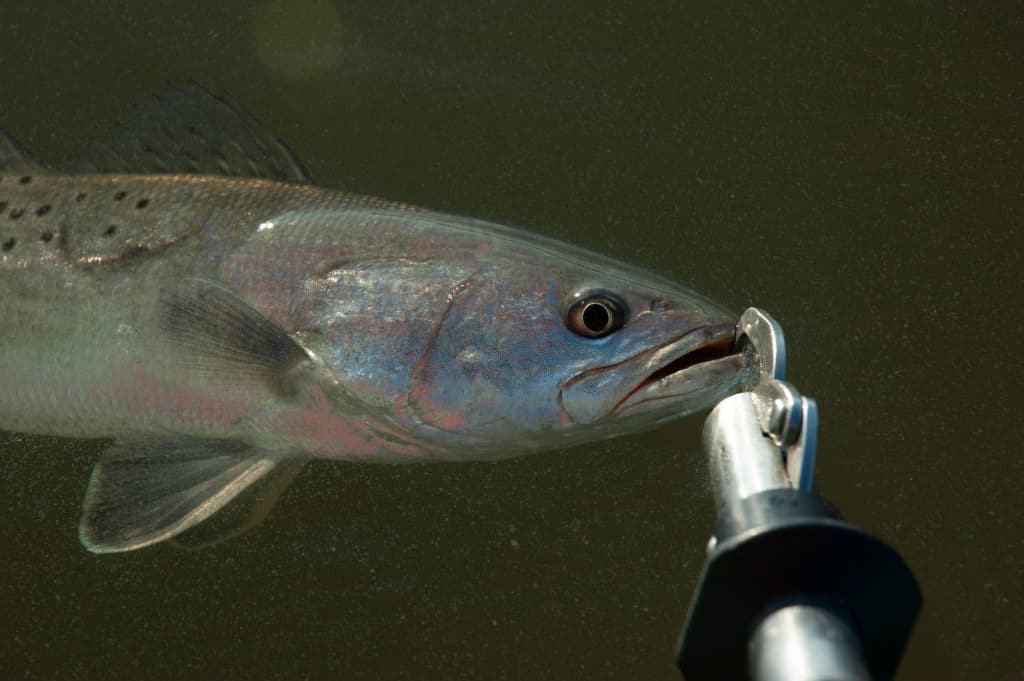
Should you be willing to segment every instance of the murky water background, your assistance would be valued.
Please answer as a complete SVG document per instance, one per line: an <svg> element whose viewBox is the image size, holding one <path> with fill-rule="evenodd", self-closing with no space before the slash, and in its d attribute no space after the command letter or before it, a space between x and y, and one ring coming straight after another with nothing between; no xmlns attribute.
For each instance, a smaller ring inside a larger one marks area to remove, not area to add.
<svg viewBox="0 0 1024 681"><path fill-rule="evenodd" d="M790 378L822 406L820 487L851 519L893 541L917 571L927 602L900 679L1022 679L1019 627L1024 611L1024 536L1019 398L1022 285L1024 22L1019 4L833 7L811 2L719 4L479 2L475 7L443 10L396 2L219 2L200 11L195 3L6 2L0 17L0 123L43 157L55 158L166 82L198 81L239 101L294 147L320 183L534 228L673 274L740 308L757 303L780 319L790 343ZM9 679L595 679L675 679L671 656L714 518L700 468L699 416L651 434L503 463L396 467L312 463L260 529L202 552L160 546L127 555L93 557L76 540L79 502L100 444L0 435L0 665Z"/></svg>

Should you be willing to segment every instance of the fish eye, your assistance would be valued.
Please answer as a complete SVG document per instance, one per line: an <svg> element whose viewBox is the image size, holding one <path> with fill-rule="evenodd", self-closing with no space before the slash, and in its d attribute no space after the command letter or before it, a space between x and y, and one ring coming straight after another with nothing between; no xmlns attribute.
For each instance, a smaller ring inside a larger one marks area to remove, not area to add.
<svg viewBox="0 0 1024 681"><path fill-rule="evenodd" d="M588 338L600 338L606 336L622 327L625 319L624 306L620 301L606 293L593 293L585 295L571 304L566 312L566 325L573 332Z"/></svg>

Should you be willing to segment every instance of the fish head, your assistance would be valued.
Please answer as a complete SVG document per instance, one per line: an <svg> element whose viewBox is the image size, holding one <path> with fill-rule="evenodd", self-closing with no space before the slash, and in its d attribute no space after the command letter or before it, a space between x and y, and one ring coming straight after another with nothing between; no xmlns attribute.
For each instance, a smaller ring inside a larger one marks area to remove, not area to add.
<svg viewBox="0 0 1024 681"><path fill-rule="evenodd" d="M683 286L594 254L543 254L534 249L525 256L489 259L458 280L447 292L435 326L410 371L406 391L394 415L407 428L479 458L479 449L495 455L563 446L644 429L708 407L743 387L750 363L734 349L737 316Z"/></svg>

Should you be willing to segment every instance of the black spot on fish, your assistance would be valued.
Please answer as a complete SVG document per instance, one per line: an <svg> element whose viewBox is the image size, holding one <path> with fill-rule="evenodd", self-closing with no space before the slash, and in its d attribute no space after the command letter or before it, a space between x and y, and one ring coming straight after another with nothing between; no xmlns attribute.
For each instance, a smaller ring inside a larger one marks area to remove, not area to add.
<svg viewBox="0 0 1024 681"><path fill-rule="evenodd" d="M84 193L80 193L75 198L76 202L81 202L85 200L88 194Z"/></svg>
<svg viewBox="0 0 1024 681"><path fill-rule="evenodd" d="M10 211L9 218L13 220L20 218L24 213L24 209L17 208Z"/></svg>
<svg viewBox="0 0 1024 681"><path fill-rule="evenodd" d="M149 199L140 199L136 204L136 208L138 209L142 209L149 205Z"/></svg>
<svg viewBox="0 0 1024 681"><path fill-rule="evenodd" d="M52 231L46 231L41 234L40 238L43 243L48 243L52 240L54 235Z"/></svg>
<svg viewBox="0 0 1024 681"><path fill-rule="evenodd" d="M9 251L13 249L16 244L16 240L12 237L3 243L2 246L3 251Z"/></svg>
<svg viewBox="0 0 1024 681"><path fill-rule="evenodd" d="M1 212L7 209L8 203L7 201L0 201L0 212Z"/></svg>
<svg viewBox="0 0 1024 681"><path fill-rule="evenodd" d="M103 232L103 236L110 236L114 235L117 229L115 225L109 225Z"/></svg>
<svg viewBox="0 0 1024 681"><path fill-rule="evenodd" d="M36 214L40 216L44 215L50 211L51 205L45 204L36 209Z"/></svg>
<svg viewBox="0 0 1024 681"><path fill-rule="evenodd" d="M19 180L20 185L21 184L29 184L32 180L32 176L22 176Z"/></svg>
<svg viewBox="0 0 1024 681"><path fill-rule="evenodd" d="M122 200L127 196L127 192L125 191L119 191L114 195L114 199L117 201L121 201Z"/></svg>

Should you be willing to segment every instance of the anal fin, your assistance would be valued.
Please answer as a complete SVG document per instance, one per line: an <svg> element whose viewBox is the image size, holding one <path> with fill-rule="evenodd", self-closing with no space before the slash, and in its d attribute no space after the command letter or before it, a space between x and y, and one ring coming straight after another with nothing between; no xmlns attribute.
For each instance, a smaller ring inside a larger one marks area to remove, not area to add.
<svg viewBox="0 0 1024 681"><path fill-rule="evenodd" d="M253 448L234 441L191 438L146 438L119 442L109 449L95 467L86 492L79 532L81 543L92 552L105 553L135 550L170 538L206 519L271 470L280 458L267 451Z"/></svg>

